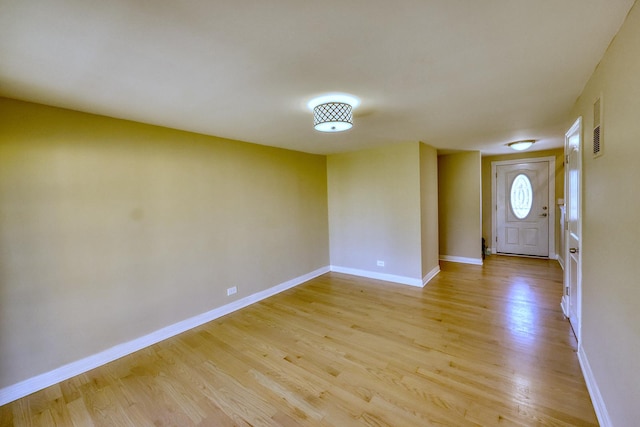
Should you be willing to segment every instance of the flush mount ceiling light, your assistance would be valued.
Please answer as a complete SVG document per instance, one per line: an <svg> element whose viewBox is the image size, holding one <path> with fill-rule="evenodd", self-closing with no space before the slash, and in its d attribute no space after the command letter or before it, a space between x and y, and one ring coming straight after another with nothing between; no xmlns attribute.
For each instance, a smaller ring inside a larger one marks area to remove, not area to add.
<svg viewBox="0 0 640 427"><path fill-rule="evenodd" d="M307 104L314 114L314 128L319 131L326 132L338 132L347 130L351 128L353 124L353 111L360 103L357 97L345 94L328 94L313 99Z"/></svg>
<svg viewBox="0 0 640 427"><path fill-rule="evenodd" d="M314 128L319 131L326 132L338 132L347 130L351 128L353 124L352 106L346 103L331 102L327 103L321 104L314 108Z"/></svg>
<svg viewBox="0 0 640 427"><path fill-rule="evenodd" d="M518 151L522 151L526 150L532 146L535 142L535 140L524 140L520 141L517 141L506 144L512 149Z"/></svg>

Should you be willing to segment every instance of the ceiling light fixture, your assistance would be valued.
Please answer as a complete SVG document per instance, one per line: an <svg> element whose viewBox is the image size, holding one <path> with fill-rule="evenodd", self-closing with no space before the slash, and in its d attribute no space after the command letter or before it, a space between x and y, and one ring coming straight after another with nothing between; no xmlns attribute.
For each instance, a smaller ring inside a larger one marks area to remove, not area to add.
<svg viewBox="0 0 640 427"><path fill-rule="evenodd" d="M506 144L512 149L518 151L522 151L526 150L532 146L535 142L535 140L524 140L520 141L517 141Z"/></svg>
<svg viewBox="0 0 640 427"><path fill-rule="evenodd" d="M314 128L319 131L326 132L338 132L350 129L353 125L353 111L359 104L359 100L355 97L345 94L330 94L315 98L308 103L308 107L313 110L314 118Z"/></svg>
<svg viewBox="0 0 640 427"><path fill-rule="evenodd" d="M326 132L338 132L347 130L351 128L353 124L352 106L346 103L331 102L327 103L321 104L314 108L314 128L319 131Z"/></svg>

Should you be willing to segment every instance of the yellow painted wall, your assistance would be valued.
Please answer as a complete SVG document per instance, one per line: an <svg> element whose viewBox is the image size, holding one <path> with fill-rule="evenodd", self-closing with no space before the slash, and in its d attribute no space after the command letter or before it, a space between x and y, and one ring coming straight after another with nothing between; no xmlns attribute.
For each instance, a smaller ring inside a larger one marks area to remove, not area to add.
<svg viewBox="0 0 640 427"><path fill-rule="evenodd" d="M329 262L326 175L326 157L249 144L0 98L0 389L80 359L326 266ZM226 287L238 286L238 294L227 298Z"/></svg>
<svg viewBox="0 0 640 427"><path fill-rule="evenodd" d="M505 155L491 156L482 157L482 234L487 241L487 247L495 247L495 237L492 233L492 229L493 213L491 204L492 200L491 185L492 185L491 166L491 162L498 161L526 159L544 157L555 157L555 195L556 203L554 203L555 215L555 244L556 252L560 251L560 210L557 204L557 199L563 199L564 195L564 160L563 162L564 148L559 149L517 153Z"/></svg>
<svg viewBox="0 0 640 427"><path fill-rule="evenodd" d="M640 135L640 5L636 3L573 108L571 121L582 115L584 140L583 161L583 213L582 254L583 266L582 345L613 426L636 426L640 417L640 265L638 258L640 251ZM597 159L592 157L593 102L600 95L603 103L603 155Z"/></svg>
<svg viewBox="0 0 640 427"><path fill-rule="evenodd" d="M481 260L481 239L482 235L481 210L481 161L480 152L464 152L438 156L439 235L440 255L443 256L469 258Z"/></svg>
<svg viewBox="0 0 640 427"><path fill-rule="evenodd" d="M423 277L439 266L438 194L438 169L437 150L434 148L424 143L420 143L420 186L421 208L422 272Z"/></svg>
<svg viewBox="0 0 640 427"><path fill-rule="evenodd" d="M328 172L329 218L331 265L372 272L421 279L421 265L420 162L419 143L405 143L354 152L329 155L327 160ZM377 259L386 262L384 267L377 267Z"/></svg>

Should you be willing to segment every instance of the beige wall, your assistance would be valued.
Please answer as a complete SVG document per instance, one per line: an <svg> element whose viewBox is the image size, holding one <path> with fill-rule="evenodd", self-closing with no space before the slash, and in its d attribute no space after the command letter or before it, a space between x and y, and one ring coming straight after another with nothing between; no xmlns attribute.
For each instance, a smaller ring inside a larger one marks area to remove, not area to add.
<svg viewBox="0 0 640 427"><path fill-rule="evenodd" d="M556 252L558 252L560 247L560 210L557 204L557 199L563 199L564 195L564 163L563 158L564 148L558 149L518 153L503 155L482 157L482 234L487 241L487 246L491 248L495 248L495 237L492 233L492 229L493 213L491 205L492 199L492 189L491 162L498 161L526 159L545 157L555 157L555 195L556 203L554 203L555 215L556 222L555 227L555 244Z"/></svg>
<svg viewBox="0 0 640 427"><path fill-rule="evenodd" d="M405 143L354 152L329 155L327 161L330 242L331 264L335 266L417 279L421 279L420 180L420 162L419 143ZM377 267L377 259L386 262L384 267Z"/></svg>
<svg viewBox="0 0 640 427"><path fill-rule="evenodd" d="M582 250L583 270L582 345L613 426L636 426L640 417L640 265L637 258L640 253L640 193L638 186L640 179L640 5L636 3L578 100L572 112L571 121L582 115L584 140L583 161L583 217ZM603 105L603 155L595 160L592 156L593 102L601 94Z"/></svg>
<svg viewBox="0 0 640 427"><path fill-rule="evenodd" d="M481 212L481 161L480 152L464 152L460 153L438 156L438 172L439 230L440 256L470 258L481 261L481 239L482 235Z"/></svg>
<svg viewBox="0 0 640 427"><path fill-rule="evenodd" d="M429 273L439 266L438 205L438 171L437 150L434 148L424 143L420 143L420 181L421 221L421 226L422 276L424 277Z"/></svg>
<svg viewBox="0 0 640 427"><path fill-rule="evenodd" d="M0 388L80 359L328 265L328 231L325 157L242 143L0 98ZM226 287L238 286L238 294L227 298Z"/></svg>

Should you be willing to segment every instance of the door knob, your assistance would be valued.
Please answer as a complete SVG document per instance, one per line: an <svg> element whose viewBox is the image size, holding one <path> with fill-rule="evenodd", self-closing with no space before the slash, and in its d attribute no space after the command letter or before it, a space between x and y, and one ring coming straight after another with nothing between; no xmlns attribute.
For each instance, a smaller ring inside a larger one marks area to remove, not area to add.
<svg viewBox="0 0 640 427"><path fill-rule="evenodd" d="M574 254L579 252L578 248L570 248L569 251L570 253Z"/></svg>

